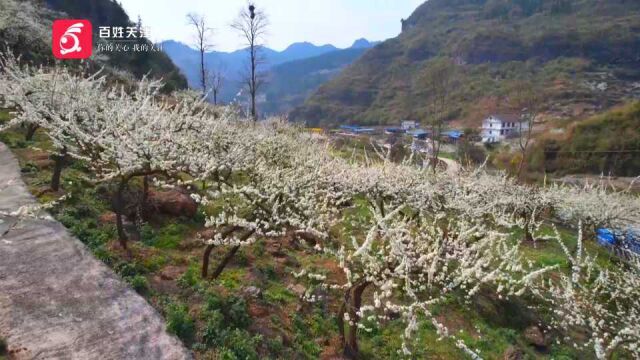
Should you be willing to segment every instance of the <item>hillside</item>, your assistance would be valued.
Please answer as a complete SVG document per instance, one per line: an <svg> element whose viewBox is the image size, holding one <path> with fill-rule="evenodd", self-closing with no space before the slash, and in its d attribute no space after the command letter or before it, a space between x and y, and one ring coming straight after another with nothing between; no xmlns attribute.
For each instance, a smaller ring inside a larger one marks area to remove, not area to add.
<svg viewBox="0 0 640 360"><path fill-rule="evenodd" d="M569 173L589 173L636 177L640 172L640 118L640 101L636 101L569 126L569 130L561 136L548 136L540 141L531 155L533 170L564 174Z"/></svg>
<svg viewBox="0 0 640 360"><path fill-rule="evenodd" d="M270 70L265 88L266 102L263 106L263 111L272 114L284 113L300 105L321 85L338 75L345 67L353 62L368 50L368 47L355 47L353 48L333 51L319 56L289 62L275 66Z"/></svg>
<svg viewBox="0 0 640 360"><path fill-rule="evenodd" d="M514 79L525 76L539 80L547 98L546 110L558 117L575 115L577 105L589 113L618 103L626 97L638 97L638 87L633 84L640 79L640 39L637 35L640 30L640 2L624 0L599 1L595 0L519 0L515 1L493 0L431 0L420 6L403 24L403 32L397 37L384 42L365 55L336 78L323 86L302 106L293 111L291 118L311 124L362 123L372 124L395 123L404 118L425 119L425 95L421 76L435 57L447 57L453 59L464 75L463 85L452 95L461 100L450 111L451 117L474 124L489 111L495 110L495 98L503 95Z"/></svg>

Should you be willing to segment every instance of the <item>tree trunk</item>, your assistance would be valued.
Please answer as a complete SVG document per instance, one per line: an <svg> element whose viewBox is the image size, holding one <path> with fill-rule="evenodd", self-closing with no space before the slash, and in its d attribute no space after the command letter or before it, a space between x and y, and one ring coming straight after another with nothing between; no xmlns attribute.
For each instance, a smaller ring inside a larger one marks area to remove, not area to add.
<svg viewBox="0 0 640 360"><path fill-rule="evenodd" d="M208 271L210 259L210 255L215 246L213 245L207 245L204 252L201 273L202 278L205 279L208 277ZM239 229L238 227L230 227L226 229L221 233L222 238L226 238L227 237L231 234Z"/></svg>
<svg viewBox="0 0 640 360"><path fill-rule="evenodd" d="M224 269L235 255L240 248L240 245L236 245L227 253L212 275L212 279L217 279L220 275ZM251 230L241 237L239 241L245 241L251 236L252 236L255 230Z"/></svg>
<svg viewBox="0 0 640 360"><path fill-rule="evenodd" d="M528 224L525 228L525 239L523 239L527 242L533 242L534 240L533 236L530 231Z"/></svg>
<svg viewBox="0 0 640 360"><path fill-rule="evenodd" d="M25 140L27 141L31 141L32 140L34 135L38 128L38 126L36 125L29 125L28 124L27 129L25 136Z"/></svg>
<svg viewBox="0 0 640 360"><path fill-rule="evenodd" d="M217 279L223 271L230 261L235 255L240 248L240 245L236 245L228 252L220 263L214 271L212 275L212 279Z"/></svg>
<svg viewBox="0 0 640 360"><path fill-rule="evenodd" d="M341 341L343 348L344 348L346 344L345 331L344 315L346 311L346 303L348 299L350 288L345 295L345 298L342 303L338 312L338 317L337 319L339 332Z"/></svg>
<svg viewBox="0 0 640 360"><path fill-rule="evenodd" d="M202 265L201 274L202 279L206 279L208 276L208 270L210 258L210 255L213 249L214 249L214 245L207 245L203 256L203 261Z"/></svg>
<svg viewBox="0 0 640 360"><path fill-rule="evenodd" d="M534 221L527 216L528 215L521 215L525 218L524 233L524 241L527 242L534 242L533 234L532 234L530 230L531 224Z"/></svg>
<svg viewBox="0 0 640 360"><path fill-rule="evenodd" d="M257 89L257 73L256 75L257 67L257 57L255 45L255 35L252 35L251 44L251 86L250 90L251 100L251 115L254 122L257 122L256 97Z"/></svg>
<svg viewBox="0 0 640 360"><path fill-rule="evenodd" d="M349 329L348 337L345 340L345 325L343 320L342 323L342 327L341 332L344 349L344 354L347 358L356 359L359 354L359 349L357 339L357 331L360 318L358 314L362 303L362 295L363 293L370 283L368 282L364 282L353 287L349 290L352 296L348 296L344 299L350 301L347 311L350 320L348 325ZM343 316L345 306L343 303L343 312L339 315Z"/></svg>
<svg viewBox="0 0 640 360"><path fill-rule="evenodd" d="M59 191L60 185L61 173L63 169L66 158L66 150L64 147L61 152L61 154L53 155L54 163L54 167L51 180L51 189L55 192Z"/></svg>
<svg viewBox="0 0 640 360"><path fill-rule="evenodd" d="M145 175L143 178L143 191L142 204L143 206L146 205L148 199L149 187L149 180L148 175Z"/></svg>
<svg viewBox="0 0 640 360"><path fill-rule="evenodd" d="M140 221L144 221L149 220L149 213L150 215L148 203L149 193L149 176L145 175L143 178L143 191L140 200L139 208L139 212L138 216Z"/></svg>
<svg viewBox="0 0 640 360"><path fill-rule="evenodd" d="M201 82L203 94L206 94L206 73L204 57L205 55L205 49L201 46L200 50L201 74ZM201 44L202 44L203 39L202 41L201 39Z"/></svg>
<svg viewBox="0 0 640 360"><path fill-rule="evenodd" d="M115 200L114 209L116 213L116 222L119 242L123 249L127 250L127 236L124 227L123 221L124 205L123 192L126 186L127 181L123 179L120 183L116 192Z"/></svg>
<svg viewBox="0 0 640 360"><path fill-rule="evenodd" d="M525 161L526 152L522 152L522 157L520 160L517 171L516 175L516 179L519 183L521 180L521 178L524 167Z"/></svg>

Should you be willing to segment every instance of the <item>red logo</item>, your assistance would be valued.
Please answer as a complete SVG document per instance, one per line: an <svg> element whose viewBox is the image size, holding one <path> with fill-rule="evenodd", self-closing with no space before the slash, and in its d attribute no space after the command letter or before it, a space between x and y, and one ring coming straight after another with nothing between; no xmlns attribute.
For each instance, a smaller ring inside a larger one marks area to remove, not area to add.
<svg viewBox="0 0 640 360"><path fill-rule="evenodd" d="M90 21L86 20L54 20L52 36L53 34L52 45L53 55L59 59L84 59L89 58L92 54L92 25Z"/></svg>

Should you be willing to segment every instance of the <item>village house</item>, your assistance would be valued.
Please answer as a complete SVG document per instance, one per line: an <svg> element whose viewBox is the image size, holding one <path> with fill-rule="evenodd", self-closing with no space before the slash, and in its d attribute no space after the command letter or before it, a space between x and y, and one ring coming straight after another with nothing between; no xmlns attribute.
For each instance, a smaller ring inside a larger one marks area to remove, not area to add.
<svg viewBox="0 0 640 360"><path fill-rule="evenodd" d="M496 143L518 135L521 131L526 129L529 125L525 122L522 122L520 116L515 114L496 114L490 116L483 121L481 131L482 143Z"/></svg>
<svg viewBox="0 0 640 360"><path fill-rule="evenodd" d="M415 121L406 120L401 122L401 129L407 131L412 129L416 129L420 126L419 125L417 121Z"/></svg>

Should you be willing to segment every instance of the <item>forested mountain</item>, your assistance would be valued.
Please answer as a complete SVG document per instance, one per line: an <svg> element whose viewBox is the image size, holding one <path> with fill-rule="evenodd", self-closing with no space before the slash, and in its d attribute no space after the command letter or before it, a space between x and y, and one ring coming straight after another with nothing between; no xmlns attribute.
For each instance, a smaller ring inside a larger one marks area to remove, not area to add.
<svg viewBox="0 0 640 360"><path fill-rule="evenodd" d="M337 74L338 71L355 60L368 49L378 44L364 39L360 39L355 41L352 47L347 49L339 49L332 45L317 46L308 42L294 43L281 52L266 47L262 49L263 64L262 68L266 79L264 90L268 99L263 104L261 112L270 114L287 112L294 106L300 105L313 90ZM210 51L205 56L205 61L209 69L221 71L225 79L221 92L221 101L228 102L234 100L241 87L241 77L247 63L247 54L244 49L231 52ZM196 50L185 44L175 41L166 41L162 43L164 50L184 73L192 87L197 88L200 82L199 77L199 55Z"/></svg>
<svg viewBox="0 0 640 360"><path fill-rule="evenodd" d="M368 47L355 47L347 49L333 51L316 57L288 62L273 67L269 72L265 88L266 102L263 107L263 111L272 114L283 114L300 105L321 85L338 75L345 67L353 62L368 50Z"/></svg>
<svg viewBox="0 0 640 360"><path fill-rule="evenodd" d="M384 42L367 53L339 76L321 87L304 105L293 112L292 119L312 124L363 123L373 124L394 123L404 118L424 119L426 114L423 74L436 58L446 57L456 64L464 75L462 85L451 95L460 100L449 109L449 118L475 123L496 105L496 98L504 95L514 79L525 77L536 79L545 91L545 109L561 116L576 114L576 107L594 112L618 103L623 99L638 96L639 87L634 85L640 78L640 2L631 0L430 0L422 5L402 24L403 30L399 36Z"/></svg>

